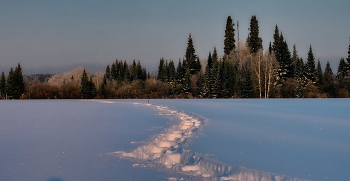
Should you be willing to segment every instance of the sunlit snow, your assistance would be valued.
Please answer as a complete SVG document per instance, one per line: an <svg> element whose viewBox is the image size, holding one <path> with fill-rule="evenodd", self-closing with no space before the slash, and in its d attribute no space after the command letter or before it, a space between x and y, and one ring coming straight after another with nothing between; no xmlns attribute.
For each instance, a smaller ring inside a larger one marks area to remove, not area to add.
<svg viewBox="0 0 350 181"><path fill-rule="evenodd" d="M0 101L0 145L0 180L172 180L234 180L249 181L262 180L266 181L299 180L346 180L350 175L350 127L349 114L350 99L303 99L251 100L232 99L230 100L73 100L44 100Z"/></svg>

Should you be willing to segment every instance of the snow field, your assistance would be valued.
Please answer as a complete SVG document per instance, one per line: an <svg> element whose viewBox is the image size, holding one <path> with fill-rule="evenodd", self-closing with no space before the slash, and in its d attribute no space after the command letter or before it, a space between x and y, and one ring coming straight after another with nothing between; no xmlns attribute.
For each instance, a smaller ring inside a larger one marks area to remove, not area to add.
<svg viewBox="0 0 350 181"><path fill-rule="evenodd" d="M242 167L227 166L218 161L197 153L192 153L188 150L185 150L184 147L188 141L196 135L198 131L203 127L205 119L189 112L173 109L169 107L157 105L138 103L133 103L134 105L151 107L156 109L159 111L159 115L165 115L173 117L179 120L177 124L171 126L162 133L153 136L151 140L140 146L130 152L119 151L108 154L117 155L121 158L132 158L141 160L147 163L142 166L152 165L152 167L164 167L185 175L193 176L207 180L256 181L301 181L301 179L287 177L282 175L278 175L271 173L259 171ZM169 180L174 180L174 178L169 178ZM179 181L184 178L178 178Z"/></svg>

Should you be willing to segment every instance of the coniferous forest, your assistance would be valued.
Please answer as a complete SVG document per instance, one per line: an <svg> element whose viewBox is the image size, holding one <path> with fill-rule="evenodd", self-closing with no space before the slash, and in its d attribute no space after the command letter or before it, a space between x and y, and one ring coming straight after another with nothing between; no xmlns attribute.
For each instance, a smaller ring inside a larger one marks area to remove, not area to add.
<svg viewBox="0 0 350 181"><path fill-rule="evenodd" d="M106 66L105 72L92 74L86 69L79 67L69 72L54 75L46 74L23 75L20 62L15 69L11 68L7 76L2 72L0 79L0 98L5 99L91 99L98 98L102 99L153 98L346 98L350 97L350 43L347 59L340 58L338 69L334 74L328 61L323 69L319 60L315 60L311 44L305 60L297 54L297 45L289 48L286 40L276 24L273 34L273 40L269 42L269 47L263 49L262 43L263 41L259 34L259 23L257 17L253 15L250 22L249 34L245 41L236 41L235 26L231 17L227 17L224 41L223 57L219 57L216 47L209 51L207 59L200 61L194 46L194 39L189 35L184 57L177 62L160 58L157 74L151 74L142 66L140 61L129 63L125 61L117 60Z"/></svg>

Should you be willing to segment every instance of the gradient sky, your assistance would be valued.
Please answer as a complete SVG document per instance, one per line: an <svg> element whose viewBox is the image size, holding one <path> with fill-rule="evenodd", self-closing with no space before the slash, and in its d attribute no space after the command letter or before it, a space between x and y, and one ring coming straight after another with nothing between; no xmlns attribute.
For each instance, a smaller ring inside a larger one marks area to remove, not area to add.
<svg viewBox="0 0 350 181"><path fill-rule="evenodd" d="M177 63L179 59L184 57L187 44L187 37L191 32L196 52L202 60L206 58L216 45L219 55L223 54L224 33L227 16L232 16L234 22L239 21L240 40L246 40L251 16L256 15L259 22L260 33L265 51L268 47L268 43L273 40L274 29L276 24L283 33L291 51L294 43L297 47L298 54L306 60L310 44L312 45L315 58L320 60L324 69L326 61L330 61L335 74L340 57L347 57L350 33L350 0L329 1L309 0L272 1L226 0L215 1L199 0L178 0L174 1L162 0L127 0L123 1L115 0L101 0L97 1L87 0L34 0L30 1L16 0L0 1L0 70L7 74L10 68L16 66L19 61L22 65L24 74L37 73L58 73L69 71L78 66L83 66L94 72L98 70L104 70L107 64L111 64L115 59L124 60L131 63L133 59L140 60L142 65L149 71L156 71L160 58L171 59Z"/></svg>

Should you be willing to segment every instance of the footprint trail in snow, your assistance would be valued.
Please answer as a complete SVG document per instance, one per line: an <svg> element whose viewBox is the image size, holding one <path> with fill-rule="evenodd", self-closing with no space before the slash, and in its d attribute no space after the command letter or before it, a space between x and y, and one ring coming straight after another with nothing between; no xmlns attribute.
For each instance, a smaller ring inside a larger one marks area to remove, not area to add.
<svg viewBox="0 0 350 181"><path fill-rule="evenodd" d="M206 155L192 152L184 148L190 139L194 137L203 126L206 120L200 116L186 111L174 109L166 106L157 105L145 103L131 103L140 106L146 106L158 110L160 115L167 115L178 120L177 124L175 124L166 129L161 133L150 137L153 138L130 152L120 151L113 152L107 154L124 158L131 158L141 161L142 164L134 164L134 166L147 167L153 167L161 170L179 173L188 176L188 178L168 178L168 180L186 180L190 178L193 180L209 180L246 181L302 181L301 179L293 178L282 175L279 175L238 166L231 166L222 164L220 161L210 158ZM121 102L105 101L100 100L103 103L119 103Z"/></svg>

